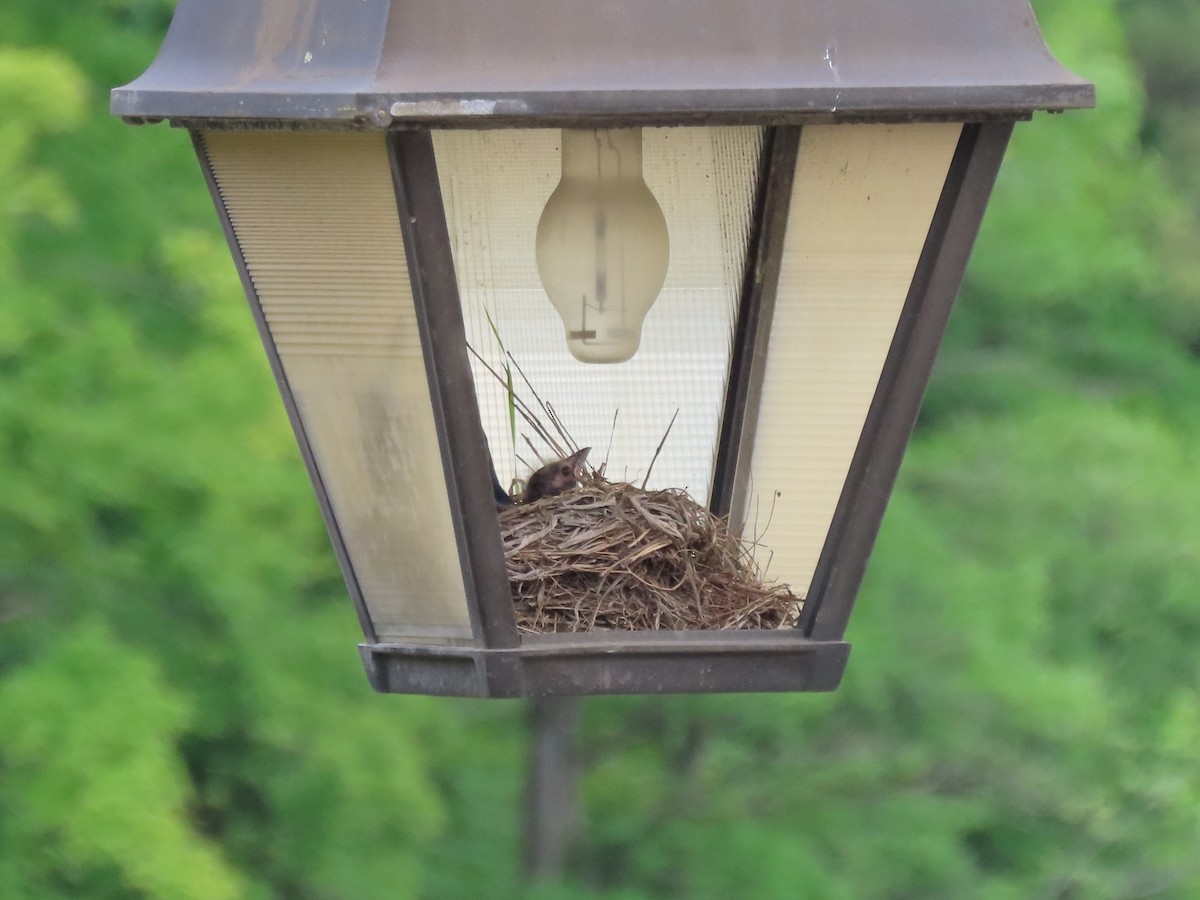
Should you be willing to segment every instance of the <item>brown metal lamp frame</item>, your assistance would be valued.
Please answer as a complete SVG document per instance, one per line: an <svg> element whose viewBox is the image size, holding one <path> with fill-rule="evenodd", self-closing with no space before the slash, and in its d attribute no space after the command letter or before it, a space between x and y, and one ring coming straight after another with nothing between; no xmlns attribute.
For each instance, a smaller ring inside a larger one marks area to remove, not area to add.
<svg viewBox="0 0 1200 900"><path fill-rule="evenodd" d="M135 123L166 118L189 128L365 636L360 650L369 681L378 691L483 697L679 692L826 691L838 687L849 653L845 630L1014 121L1033 112L1092 105L1094 89L1053 62L1036 32L1027 0L860 0L831 4L810 0L752 0L735 7L718 0L697 3L696 18L737 19L762 40L765 78L747 69L736 45L722 57L722 29L678 22L663 5L645 4L639 12L665 49L662 83L583 85L564 59L584 73L627 53L607 72L637 71L646 62L600 5L584 9L591 31L569 52L546 53L550 25L540 0L508 0L528 31L475 19L499 14L493 6L469 5L471 16L451 16L439 6L372 0L349 7L337 0L311 0L307 26L333 36L322 66L309 69L297 42L281 41L297 23L289 5L267 0L182 0L159 58L142 79L113 93L113 112ZM951 121L965 123L797 627L772 631L519 634L505 566L432 139L432 128L752 124L767 128L718 447L711 507L719 515L738 507L746 482L801 132L808 122ZM390 166L475 642L466 647L380 641L201 137L209 128L386 129ZM499 90L469 90L479 33L494 33L525 66L509 67ZM776 19L804 43L822 26L859 48L860 58L847 53L842 68L868 74L844 84L833 62L837 41L801 53L772 34ZM1009 65L1000 77L979 23L1005 32ZM877 29L902 6L908 17L881 46ZM409 42L408 33L435 35L433 50ZM694 41L707 42L712 58L693 59ZM279 50L269 61L257 57L267 44Z"/></svg>
<svg viewBox="0 0 1200 900"><path fill-rule="evenodd" d="M379 691L489 697L622 693L834 690L839 683L850 651L843 638L853 605L1013 123L989 122L964 127L798 627L766 632L700 632L596 633L526 636L518 634L488 472L490 467L466 347L466 338L431 135L427 130L395 131L387 138L393 181L460 554L476 646L379 643L295 401L200 138L195 143L322 512L367 640L359 647L370 682ZM714 512L727 515L736 492L743 490L766 351L801 128L781 125L768 133L722 426L712 502Z"/></svg>

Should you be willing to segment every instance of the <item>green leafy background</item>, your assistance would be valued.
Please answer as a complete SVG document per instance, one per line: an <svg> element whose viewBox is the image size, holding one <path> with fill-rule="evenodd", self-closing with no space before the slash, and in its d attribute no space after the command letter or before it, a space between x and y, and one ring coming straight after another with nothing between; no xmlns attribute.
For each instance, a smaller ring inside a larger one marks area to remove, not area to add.
<svg viewBox="0 0 1200 900"><path fill-rule="evenodd" d="M843 687L835 694L589 700L583 721L582 821L562 884L521 886L518 838L527 738L521 704L378 696L369 691L354 648L358 631L190 146L168 127L130 128L107 116L107 89L135 77L152 60L173 6L163 0L7 0L0 10L0 898L312 898L1187 898L1200 896L1200 596L1200 53L1200 6L1192 0L1042 0L1035 5L1050 44L1065 63L1098 83L1099 109L1019 125L849 632L856 649Z"/></svg>

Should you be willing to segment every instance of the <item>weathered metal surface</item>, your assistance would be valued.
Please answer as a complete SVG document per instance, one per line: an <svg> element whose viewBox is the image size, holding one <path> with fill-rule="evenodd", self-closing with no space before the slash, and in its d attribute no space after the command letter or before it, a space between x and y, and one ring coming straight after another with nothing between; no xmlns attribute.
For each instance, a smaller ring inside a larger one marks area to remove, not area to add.
<svg viewBox="0 0 1200 900"><path fill-rule="evenodd" d="M558 696L604 694L817 691L834 691L840 682L851 647L842 641L809 641L796 628L765 632L619 632L526 636L519 647L501 650L459 647L382 644L361 644L360 650L370 683L379 692L485 697Z"/></svg>
<svg viewBox="0 0 1200 900"><path fill-rule="evenodd" d="M146 74L112 93L113 113L135 120L312 122L329 126L379 128L423 124L490 128L499 124L563 124L594 116L633 122L798 122L810 120L955 116L1017 116L1094 104L1094 86L1064 69L1047 50L1027 0L628 0L622 3L452 0L180 0L164 45Z"/></svg>

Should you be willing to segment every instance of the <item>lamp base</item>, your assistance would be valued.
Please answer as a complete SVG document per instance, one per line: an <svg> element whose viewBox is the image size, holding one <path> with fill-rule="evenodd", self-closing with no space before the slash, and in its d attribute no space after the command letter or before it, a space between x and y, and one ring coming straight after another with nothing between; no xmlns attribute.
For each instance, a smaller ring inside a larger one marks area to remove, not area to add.
<svg viewBox="0 0 1200 900"><path fill-rule="evenodd" d="M492 650L473 646L418 645L385 643L359 645L370 684L379 692L498 698L609 694L707 693L833 691L839 686L851 645L841 641L812 641L793 628L773 631L657 632L602 632L524 636L519 647Z"/></svg>

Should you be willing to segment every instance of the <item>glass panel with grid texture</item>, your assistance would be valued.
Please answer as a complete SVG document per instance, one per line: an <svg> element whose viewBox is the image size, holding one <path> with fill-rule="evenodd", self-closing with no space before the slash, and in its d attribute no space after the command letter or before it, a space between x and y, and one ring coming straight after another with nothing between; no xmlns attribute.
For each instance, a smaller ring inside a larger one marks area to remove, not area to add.
<svg viewBox="0 0 1200 900"><path fill-rule="evenodd" d="M544 292L536 267L535 242L538 220L561 175L559 130L434 132L434 142L469 342L489 366L503 374L502 344L525 375L512 371L519 394L534 403L524 377L557 415L579 446L592 446L591 464L606 462L610 479L641 482L675 412L679 412L647 487L685 487L700 502L708 501L733 329L741 291L758 175L763 131L758 128L677 128L643 130L643 174L666 218L670 241L670 261L664 288L647 317L639 351L629 362L603 365L580 363L566 349L562 323ZM479 360L472 359L483 422L501 481L522 478L551 452L520 419L515 443L510 433L507 391Z"/></svg>
<svg viewBox="0 0 1200 900"><path fill-rule="evenodd" d="M762 537L756 549L761 564L770 563L768 574L804 594L810 585L938 203L961 132L960 124L807 125L802 132L747 487L734 512L746 535Z"/></svg>
<svg viewBox="0 0 1200 900"><path fill-rule="evenodd" d="M324 134L212 132L203 136L205 150L283 367L373 624L381 640L451 642L470 639L472 634L387 155L383 134Z"/></svg>

